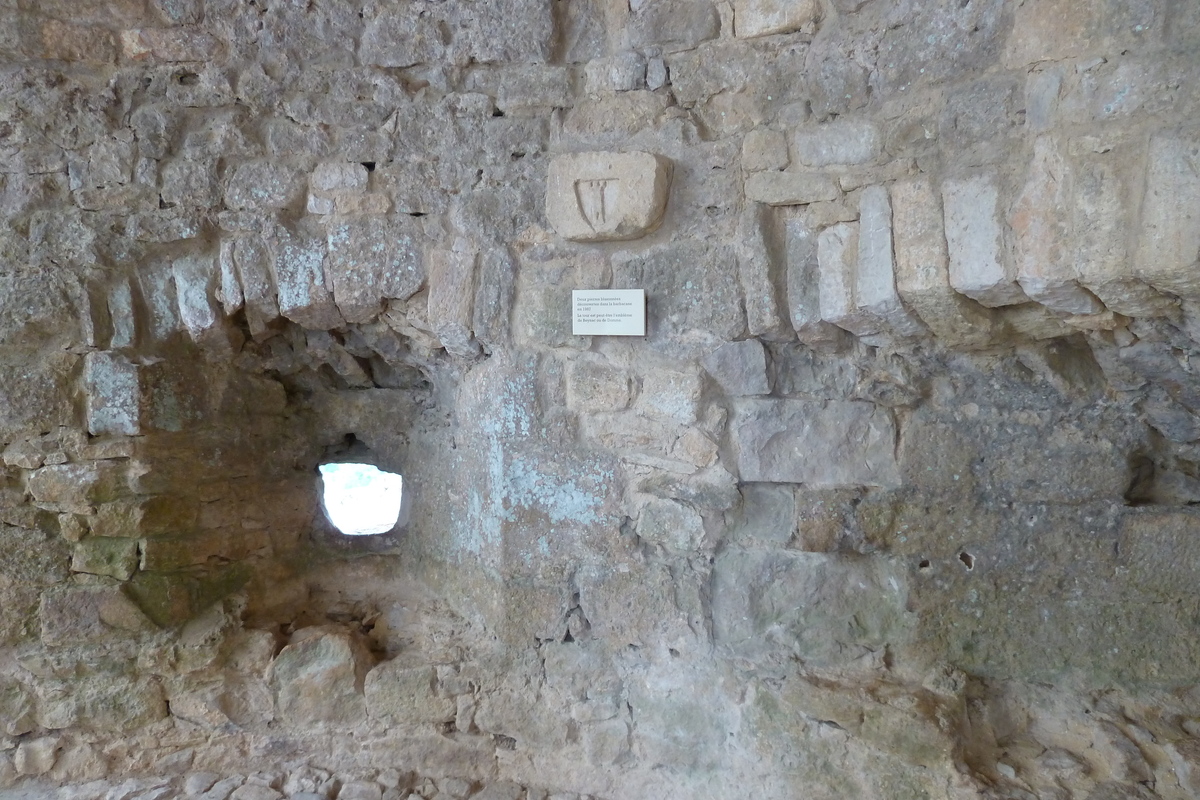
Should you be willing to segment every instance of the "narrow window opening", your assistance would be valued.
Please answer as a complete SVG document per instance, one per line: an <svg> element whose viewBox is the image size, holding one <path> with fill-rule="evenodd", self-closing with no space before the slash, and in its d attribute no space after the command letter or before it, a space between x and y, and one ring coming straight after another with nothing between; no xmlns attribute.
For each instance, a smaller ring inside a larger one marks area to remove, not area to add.
<svg viewBox="0 0 1200 800"><path fill-rule="evenodd" d="M386 472L371 464L357 463L328 463L320 466L323 487L322 506L330 522L343 534L352 536L375 535L390 532L399 521L403 494L403 479L401 475Z"/></svg>

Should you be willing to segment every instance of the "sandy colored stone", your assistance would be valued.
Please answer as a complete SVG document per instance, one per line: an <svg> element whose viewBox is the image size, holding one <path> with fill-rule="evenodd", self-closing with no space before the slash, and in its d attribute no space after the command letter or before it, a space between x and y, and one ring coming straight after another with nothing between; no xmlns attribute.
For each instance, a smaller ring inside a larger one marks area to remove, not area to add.
<svg viewBox="0 0 1200 800"><path fill-rule="evenodd" d="M993 178L984 175L971 178L947 180L942 187L946 239L948 244L950 285L957 291L988 307L1006 306L1024 302L1028 299L1016 281L1016 269L1006 260L1003 250L998 204L998 189Z"/></svg>
<svg viewBox="0 0 1200 800"><path fill-rule="evenodd" d="M838 199L841 195L841 191L832 179L822 174L790 171L767 171L754 173L747 177L745 185L745 192L748 199L774 206L801 205Z"/></svg>
<svg viewBox="0 0 1200 800"><path fill-rule="evenodd" d="M734 5L734 19L735 35L740 38L750 38L772 34L785 33L800 30L814 23L820 16L820 5L814 0L739 0Z"/></svg>
<svg viewBox="0 0 1200 800"><path fill-rule="evenodd" d="M660 223L667 204L671 177L671 162L664 157L643 152L588 152L558 156L550 163L546 196L546 215L556 232L565 239L576 241L624 240L638 238L654 230Z"/></svg>

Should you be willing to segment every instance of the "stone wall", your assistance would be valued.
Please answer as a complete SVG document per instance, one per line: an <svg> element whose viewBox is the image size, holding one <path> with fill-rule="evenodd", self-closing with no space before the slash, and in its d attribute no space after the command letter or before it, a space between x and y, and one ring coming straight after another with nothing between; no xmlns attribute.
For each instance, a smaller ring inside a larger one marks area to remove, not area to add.
<svg viewBox="0 0 1200 800"><path fill-rule="evenodd" d="M1200 795L1200 516L1200 384L1190 363L1200 346L1200 9L1186 0L0 0L0 798L262 800L737 798L1186 798ZM405 477L412 513L401 531L356 541L335 534L319 510L317 464L352 447ZM571 289L645 289L646 337L573 336Z"/></svg>

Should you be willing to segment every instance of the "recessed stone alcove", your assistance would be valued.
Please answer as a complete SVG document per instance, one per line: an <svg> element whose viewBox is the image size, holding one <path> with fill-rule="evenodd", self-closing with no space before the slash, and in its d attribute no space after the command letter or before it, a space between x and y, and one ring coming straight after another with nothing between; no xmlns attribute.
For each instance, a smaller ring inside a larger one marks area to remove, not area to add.
<svg viewBox="0 0 1200 800"><path fill-rule="evenodd" d="M1186 798L1200 792L1198 529L1200 170L1200 16L1191 0L983 0L935 2L726 0L0 0L0 798L275 800L615 800L619 798ZM354 451L405 479L404 523L378 536L342 537L320 511L318 467ZM644 289L646 337L572 335L572 289Z"/></svg>

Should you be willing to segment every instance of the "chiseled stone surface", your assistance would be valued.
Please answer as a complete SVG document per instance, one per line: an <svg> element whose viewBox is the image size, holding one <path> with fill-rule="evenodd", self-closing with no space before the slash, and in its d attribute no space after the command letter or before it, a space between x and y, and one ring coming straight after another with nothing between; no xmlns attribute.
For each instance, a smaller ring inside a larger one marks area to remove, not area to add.
<svg viewBox="0 0 1200 800"><path fill-rule="evenodd" d="M628 240L643 236L657 228L666 209L671 180L671 164L665 157L643 152L586 152L557 156L550 163L546 192L546 215L556 232L565 239L576 241Z"/></svg>
<svg viewBox="0 0 1200 800"><path fill-rule="evenodd" d="M890 413L869 403L855 402L813 402L794 400L743 399L734 403L730 426L737 453L738 474L744 482L798 483L815 488L866 486L894 487L900 483L895 454L895 428Z"/></svg>
<svg viewBox="0 0 1200 800"><path fill-rule="evenodd" d="M949 270L950 282L954 289L988 307L1006 306L1024 302L1028 299L1016 281L1016 269L1005 257L998 203L998 190L994 177L978 176L972 178L947 180L942 187L946 237L949 251Z"/></svg>

